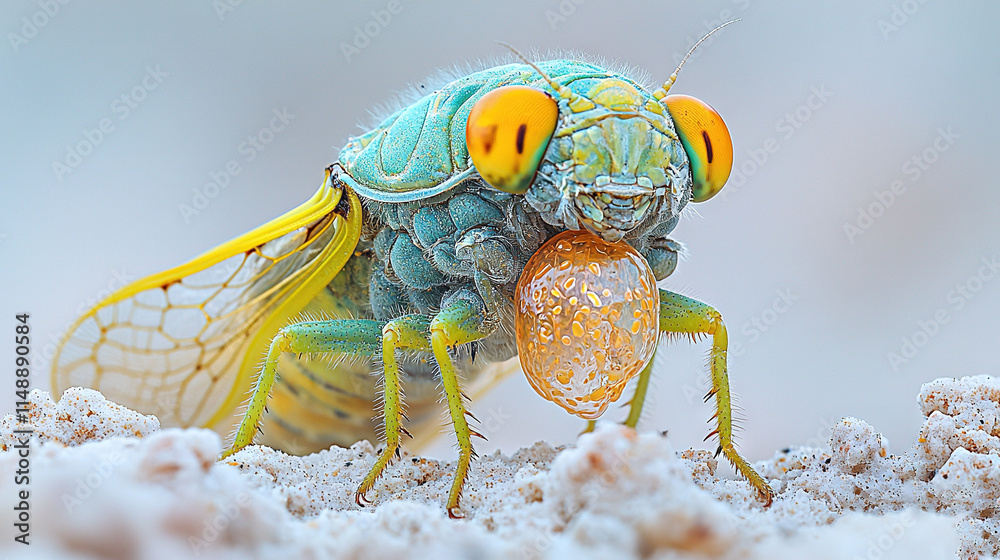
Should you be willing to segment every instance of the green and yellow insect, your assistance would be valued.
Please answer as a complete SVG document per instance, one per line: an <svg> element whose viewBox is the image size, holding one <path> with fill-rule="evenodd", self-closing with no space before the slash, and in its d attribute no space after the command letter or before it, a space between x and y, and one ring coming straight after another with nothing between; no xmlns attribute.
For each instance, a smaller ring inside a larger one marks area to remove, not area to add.
<svg viewBox="0 0 1000 560"><path fill-rule="evenodd" d="M258 430L266 443L298 454L378 436L372 412L381 390L384 449L355 496L360 505L399 448L402 433L419 436L436 431L434 406L442 388L461 451L447 508L455 516L473 452L464 389L488 386L501 372L485 364L505 361L518 353L512 325L515 286L528 259L546 240L565 230L588 230L609 242L627 242L642 255L659 281L674 271L679 244L669 238L686 203L706 201L722 188L732 167L732 144L724 122L711 107L691 97L667 94L678 72L652 92L623 74L578 60L523 61L484 69L453 81L390 115L371 131L348 140L316 194L303 205L183 265L128 285L80 318L57 353L51 374L55 390L87 385L139 411L156 414L165 426L206 426L227 433L245 404L228 456L253 442ZM772 490L734 448L726 359L727 337L720 314L706 304L660 289L659 330L666 334L712 335L711 369L720 450L769 503ZM651 367L645 367L627 424L636 425Z"/></svg>

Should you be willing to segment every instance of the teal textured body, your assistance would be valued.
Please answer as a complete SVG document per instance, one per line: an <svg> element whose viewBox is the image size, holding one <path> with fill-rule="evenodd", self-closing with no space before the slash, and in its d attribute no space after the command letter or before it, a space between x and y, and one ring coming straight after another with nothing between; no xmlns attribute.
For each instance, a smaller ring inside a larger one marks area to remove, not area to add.
<svg viewBox="0 0 1000 560"><path fill-rule="evenodd" d="M679 244L667 238L692 194L689 163L672 121L657 99L628 77L582 61L556 60L537 64L552 80L589 103L570 107L572 99L559 98L560 120L530 189L522 196L499 191L485 184L473 166L466 143L466 124L473 106L489 92L508 85L530 86L557 98L561 94L528 64L508 64L476 72L455 80L390 115L371 131L348 140L338 159L345 172L339 177L359 194L366 207L365 223L383 272L372 274L372 308L376 318L388 318L387 309L400 307L405 298L423 313L441 300L432 293L462 281L512 286L529 256L551 235L564 229L588 229L613 241L624 238L646 257L658 279L668 276L675 266ZM405 297L395 293L393 287L405 291ZM473 246L478 256L470 257Z"/></svg>
<svg viewBox="0 0 1000 560"><path fill-rule="evenodd" d="M479 301L490 334L465 346L457 359L470 386L487 362L504 360L517 354L512 325L514 289L526 261L548 238L565 229L582 229L597 211L613 219L616 210L637 224L619 233L645 257L659 280L674 270L680 245L668 238L691 194L687 159L670 120L650 93L626 76L581 61L557 60L538 63L541 70L576 94L598 101L592 108L574 114L560 98L560 112L572 116L561 120L531 189L522 196L499 191L484 183L471 162L465 138L466 125L472 106L488 92L506 85L527 85L555 96L559 95L529 64L506 64L461 77L390 115L371 131L349 139L338 159L344 171L338 178L359 193L365 208L362 237L349 265L306 310L307 316L384 321L407 315L432 315L452 300L473 293ZM368 414L378 392L369 362L342 362L330 372L330 363L290 355L282 361L273 395L287 394L316 417L326 417L305 430L274 412L264 418L264 441L296 450L315 449L334 443L345 445L361 438L372 438L377 427ZM411 430L430 420L439 382L433 364L404 355L400 365L401 383L408 388ZM637 209L646 211L634 220Z"/></svg>
<svg viewBox="0 0 1000 560"><path fill-rule="evenodd" d="M422 199L443 192L457 183L456 178L467 176L471 166L465 139L466 122L473 106L485 93L506 85L530 85L551 90L534 70L523 64L509 64L479 71L458 79L392 114L372 130L350 140L340 153L339 160L347 172L358 184L357 191L364 197L387 202L399 202ZM608 74L597 67L579 62L562 60L543 63L541 67L551 75L563 79Z"/></svg>
<svg viewBox="0 0 1000 560"><path fill-rule="evenodd" d="M494 89L508 85L526 85L553 94L557 94L535 70L525 64L514 63L483 70L458 79L394 113L369 132L350 139L340 153L339 161L345 168L352 186L362 197L383 202L402 202L422 199L447 191L474 174L465 139L465 126L472 108L481 97ZM632 86L639 101L636 107L611 107L615 109L637 110L654 99L630 78L589 63L571 60L540 62L538 66L551 77L578 95L588 96L602 80L613 79ZM680 168L686 166L686 158L679 144L672 148L673 155L670 159ZM673 133L672 123L661 112L658 124L669 133ZM556 164L569 158L556 148L548 160ZM666 184L666 178L657 176L652 183ZM593 183L598 166L594 166L589 180ZM645 139L644 134L630 139L637 142ZM582 169L581 178L588 179L586 171ZM626 146L633 150L638 146Z"/></svg>

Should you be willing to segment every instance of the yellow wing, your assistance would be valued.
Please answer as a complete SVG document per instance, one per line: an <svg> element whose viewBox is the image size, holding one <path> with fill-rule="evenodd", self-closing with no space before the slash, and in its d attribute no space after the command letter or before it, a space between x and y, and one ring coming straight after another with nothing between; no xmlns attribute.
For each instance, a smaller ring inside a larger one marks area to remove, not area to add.
<svg viewBox="0 0 1000 560"><path fill-rule="evenodd" d="M234 423L236 410L247 394L272 336L337 275L354 251L360 235L362 212L360 202L352 190L332 183L329 173L318 193L301 206L178 267L129 284L84 314L71 328L53 358L52 385L57 394L74 385L96 388L110 399L144 413L157 415L164 426L205 426L226 434ZM345 196L348 204L337 207Z"/></svg>

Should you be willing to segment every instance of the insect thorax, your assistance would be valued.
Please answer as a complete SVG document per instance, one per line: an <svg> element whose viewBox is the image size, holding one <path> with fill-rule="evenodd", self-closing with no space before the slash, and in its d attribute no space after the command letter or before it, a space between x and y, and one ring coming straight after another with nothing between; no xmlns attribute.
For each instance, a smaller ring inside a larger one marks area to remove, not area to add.
<svg viewBox="0 0 1000 560"><path fill-rule="evenodd" d="M512 316L513 291L524 265L537 248L554 233L524 201L523 197L497 191L477 180L470 180L449 193L418 201L398 203L366 201L364 227L359 250L371 260L371 274L367 289L371 313L375 319L386 320L414 313L431 315L462 289L476 291L475 276L480 273L501 294L502 312L499 321L509 323ZM508 324L500 326L493 335L480 342L477 349L487 360L503 360L517 354Z"/></svg>
<svg viewBox="0 0 1000 560"><path fill-rule="evenodd" d="M563 122L553 139L529 191L521 196L492 189L471 169L463 131L472 104L487 91L507 84L522 84L555 93L530 66L512 63L462 77L389 116L372 130L349 141L338 158L365 201L365 223L358 254L372 262L367 294L373 318L387 320L411 313L432 314L463 288L478 292L475 275L480 273L501 296L500 327L477 348L490 359L504 359L517 353L511 333L514 287L528 259L548 238L565 229L613 229L628 225L624 238L645 257L659 280L673 272L680 245L667 238L691 194L688 164L668 116L650 94L625 76L580 61L556 60L538 64L549 76L596 103L592 109ZM633 117L609 119L624 110ZM650 191L632 196L630 188ZM568 114L564 99L559 114ZM448 191L436 190L447 182Z"/></svg>
<svg viewBox="0 0 1000 560"><path fill-rule="evenodd" d="M517 354L512 336L513 300L516 284L528 259L548 239L563 229L548 225L524 197L495 190L475 178L448 193L424 200L399 203L365 202L365 218L362 239L358 248L359 258L370 259L368 297L372 318L386 320L409 314L431 315L463 288L477 293L475 275L481 273L501 296L500 324L494 334L480 342L477 349L488 361L504 360ZM676 263L678 245L665 237L678 222L672 218L627 241L639 250L651 265L658 279L670 275Z"/></svg>

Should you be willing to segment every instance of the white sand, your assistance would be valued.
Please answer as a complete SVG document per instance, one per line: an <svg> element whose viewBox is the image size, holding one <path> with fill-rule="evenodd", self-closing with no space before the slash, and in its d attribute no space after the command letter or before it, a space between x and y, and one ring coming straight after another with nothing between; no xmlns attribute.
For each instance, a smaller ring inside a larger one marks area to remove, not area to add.
<svg viewBox="0 0 1000 560"><path fill-rule="evenodd" d="M289 456L266 447L249 447L222 464L215 462L222 445L217 434L206 430L159 429L157 420L109 402L94 390L70 389L57 404L44 392L32 391L30 422L37 434L31 443L31 546L13 543L13 510L3 507L1 553L10 558L524 558L946 559L985 558L999 553L997 512L1000 489L1000 381L982 376L940 380L924 385L918 401L927 418L915 444L902 455L892 455L875 429L862 420L847 417L833 428L829 448L791 448L755 465L778 492L773 505L764 510L745 481L716 477L717 462L705 450L676 451L666 438L606 423L561 451L543 442L509 456L493 454L475 461L463 501L466 520L449 520L443 506L452 478L452 464L403 455L369 495L375 504L363 509L354 504L354 490L375 459L373 446L365 442L304 457ZM8 416L0 428L0 492L12 499L18 458L13 450L15 422Z"/></svg>

